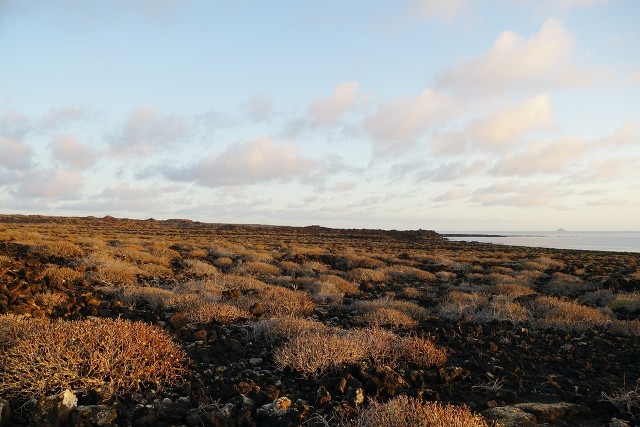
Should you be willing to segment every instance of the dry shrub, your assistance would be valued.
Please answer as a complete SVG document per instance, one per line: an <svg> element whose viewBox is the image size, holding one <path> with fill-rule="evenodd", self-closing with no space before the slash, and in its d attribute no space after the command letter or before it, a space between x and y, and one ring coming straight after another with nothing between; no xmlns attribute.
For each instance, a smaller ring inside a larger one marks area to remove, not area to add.
<svg viewBox="0 0 640 427"><path fill-rule="evenodd" d="M268 263L274 261L272 254L267 251L258 250L260 251L248 251L243 257L244 261L255 262L261 262Z"/></svg>
<svg viewBox="0 0 640 427"><path fill-rule="evenodd" d="M258 334L262 334L272 339L285 338L290 339L303 333L308 332L318 332L326 330L327 326L320 322L315 320L293 316L282 316L258 321L254 325L254 332Z"/></svg>
<svg viewBox="0 0 640 427"><path fill-rule="evenodd" d="M376 328L345 330L334 328L328 329L304 332L296 336L275 351L274 359L279 369L289 367L307 376L314 376L321 375L341 366L359 363L370 358L374 364L395 366L399 360L406 360L424 368L440 365L446 361L446 352L436 347L429 341L413 337L409 338L403 338L391 332Z"/></svg>
<svg viewBox="0 0 640 427"><path fill-rule="evenodd" d="M413 267L402 265L396 265L384 268L381 271L387 274L388 280L411 281L435 281L436 277L433 273L426 271Z"/></svg>
<svg viewBox="0 0 640 427"><path fill-rule="evenodd" d="M459 319L470 318L479 310L481 306L486 305L488 301L488 296L477 292L472 293L456 291L450 291L443 301L438 305L437 312L442 318L455 320Z"/></svg>
<svg viewBox="0 0 640 427"><path fill-rule="evenodd" d="M326 273L330 270L329 266L321 262L315 261L305 261L301 266L304 272L305 271L309 271L312 273L318 274L322 273Z"/></svg>
<svg viewBox="0 0 640 427"><path fill-rule="evenodd" d="M333 283L316 280L312 279L303 285L305 290L310 293L312 297L315 301L322 302L337 302L342 300L344 296L344 292L340 291Z"/></svg>
<svg viewBox="0 0 640 427"><path fill-rule="evenodd" d="M228 268L234 265L234 260L228 257L220 257L216 259L213 262L214 265L220 268Z"/></svg>
<svg viewBox="0 0 640 427"><path fill-rule="evenodd" d="M559 329L580 331L595 327L602 327L607 325L613 320L612 317L597 309L585 306L576 302L549 296L541 296L534 301L531 310L532 314L537 318L536 324L543 327L554 327Z"/></svg>
<svg viewBox="0 0 640 427"><path fill-rule="evenodd" d="M149 388L160 389L165 386L177 384L185 373L186 356L177 344L173 342L165 331L147 324L118 319L94 319L79 321L38 321L34 328L29 320L25 322L30 325L23 329L15 341L1 350L0 357L4 362L0 366L0 394L11 399L24 400L58 393L66 389L96 391L105 400L134 391L141 391Z"/></svg>
<svg viewBox="0 0 640 427"><path fill-rule="evenodd" d="M173 276L173 270L163 265L156 264L152 263L146 263L138 265L142 271L144 276L151 276L156 277L160 276L165 277L169 277Z"/></svg>
<svg viewBox="0 0 640 427"><path fill-rule="evenodd" d="M38 306L42 307L46 307L52 309L63 307L67 301L67 297L64 293L52 291L45 291L47 292L42 292L35 295L35 301Z"/></svg>
<svg viewBox="0 0 640 427"><path fill-rule="evenodd" d="M494 320L503 321L508 321L514 323L522 322L528 320L530 316L529 310L519 304L509 300L508 298L501 298L497 297L486 303L488 304L482 306L480 310L472 315L472 320L479 322L489 322Z"/></svg>
<svg viewBox="0 0 640 427"><path fill-rule="evenodd" d="M438 366L444 364L447 358L447 352L444 350L438 347L431 341L420 337L411 336L409 337L402 337L399 341L398 350L404 359L414 364L419 368L428 368L432 366Z"/></svg>
<svg viewBox="0 0 640 427"><path fill-rule="evenodd" d="M267 277L278 276L281 272L277 266L260 261L253 261L247 262L241 264L234 269L235 273L245 274L258 277Z"/></svg>
<svg viewBox="0 0 640 427"><path fill-rule="evenodd" d="M495 320L500 321L508 321L514 323L521 322L529 319L530 313L526 308L504 296L496 296L490 299L489 295L475 292L470 293L457 291L451 291L444 300L438 305L437 312L442 318L454 320L461 319L483 323Z"/></svg>
<svg viewBox="0 0 640 427"><path fill-rule="evenodd" d="M40 327L38 326L46 320L42 319L33 319L18 315L10 314L0 315L0 355L7 348L12 346L24 335L28 334L30 329Z"/></svg>
<svg viewBox="0 0 640 427"><path fill-rule="evenodd" d="M365 312L354 317L353 320L356 324L366 325L379 327L383 326L395 328L412 328L417 326L418 322L410 316L396 309L383 307L379 307Z"/></svg>
<svg viewBox="0 0 640 427"><path fill-rule="evenodd" d="M107 283L129 285L136 283L138 275L142 275L143 271L135 264L109 257L107 254L99 254L93 253L86 260L87 270L86 274L88 279Z"/></svg>
<svg viewBox="0 0 640 427"><path fill-rule="evenodd" d="M545 276L545 274L543 271L531 270L524 270L519 272L518 272L516 276L522 284L531 284Z"/></svg>
<svg viewBox="0 0 640 427"><path fill-rule="evenodd" d="M345 425L352 427L376 427L380 426L391 427L490 427L481 415L475 414L466 406L456 406L448 404L444 405L439 402L424 402L415 398L402 395L394 398L385 403L371 401L370 406L363 410L354 421Z"/></svg>
<svg viewBox="0 0 640 427"><path fill-rule="evenodd" d="M229 289L218 279L207 279L205 280L196 280L183 283L174 288L174 293L181 295L192 295L196 296L203 301L213 301L221 299L223 290Z"/></svg>
<svg viewBox="0 0 640 427"><path fill-rule="evenodd" d="M516 284L503 284L501 283L494 286L494 292L499 295L503 295L510 298L515 298L523 296L531 295L536 293L534 290L527 286Z"/></svg>
<svg viewBox="0 0 640 427"><path fill-rule="evenodd" d="M281 369L289 367L300 372L305 375L312 375L321 374L343 365L357 363L365 358L367 354L367 349L363 347L359 341L353 339L352 334L327 333L323 331L309 331L294 337L283 346L276 350L274 357L276 365Z"/></svg>
<svg viewBox="0 0 640 427"><path fill-rule="evenodd" d="M607 306L609 302L613 300L617 295L612 291L608 289L601 289L591 292L587 292L579 296L578 300L581 304L597 306Z"/></svg>
<svg viewBox="0 0 640 427"><path fill-rule="evenodd" d="M315 306L309 295L301 291L296 291L276 286L265 285L264 287L257 290L253 294L246 295L233 302L241 308L246 309L257 303L261 304L264 309L266 314L270 316L278 316L295 315L302 316L310 314L313 310Z"/></svg>
<svg viewBox="0 0 640 427"><path fill-rule="evenodd" d="M437 279L443 282L450 282L455 280L457 276L456 273L447 271L439 271L434 274L436 275Z"/></svg>
<svg viewBox="0 0 640 427"><path fill-rule="evenodd" d="M203 248L194 248L194 249L190 251L187 255L188 257L195 258L206 258L209 256L209 252L207 249Z"/></svg>
<svg viewBox="0 0 640 427"><path fill-rule="evenodd" d="M250 313L235 306L229 304L216 302L204 302L206 303L199 304L192 308L188 309L186 319L192 323L205 323L216 322L225 324L234 322L243 319L247 319L251 317Z"/></svg>
<svg viewBox="0 0 640 427"><path fill-rule="evenodd" d="M487 273L491 274L493 273L502 274L510 276L514 274L514 270L511 268L503 266L497 265L492 265L487 269Z"/></svg>
<svg viewBox="0 0 640 427"><path fill-rule="evenodd" d="M355 254L346 254L337 259L337 263L341 266L346 269L362 268L369 269L373 269L380 268L385 266L384 262L377 259L366 256L359 255Z"/></svg>
<svg viewBox="0 0 640 427"><path fill-rule="evenodd" d="M364 283L378 282L382 282L386 280L387 276L383 271L366 268L356 268L348 272L349 279L355 282Z"/></svg>
<svg viewBox="0 0 640 427"><path fill-rule="evenodd" d="M640 312L640 293L627 293L625 294L616 294L611 301L608 302L607 305L610 309L615 310L620 310L625 311L631 313L635 313Z"/></svg>
<svg viewBox="0 0 640 427"><path fill-rule="evenodd" d="M410 299L419 299L421 295L421 291L416 288L411 286L406 286L402 288L401 293L403 297Z"/></svg>
<svg viewBox="0 0 640 427"><path fill-rule="evenodd" d="M69 259L83 256L84 251L79 246L74 243L64 240L57 240L53 241L46 241L36 245L31 248L32 252L42 257L49 258L56 258Z"/></svg>
<svg viewBox="0 0 640 427"><path fill-rule="evenodd" d="M208 250L209 254L217 258L224 257L234 259L242 258L248 254L248 252L244 246L237 244L233 244L228 242L226 243L221 243L211 247Z"/></svg>
<svg viewBox="0 0 640 427"><path fill-rule="evenodd" d="M170 260L164 256L159 256L149 253L141 246L130 243L126 243L110 248L105 251L117 258L140 264L152 264L162 266L169 269L171 266Z"/></svg>
<svg viewBox="0 0 640 427"><path fill-rule="evenodd" d="M77 281L82 279L84 275L82 273L67 267L58 267L58 266L49 264L43 271L42 275L48 279L50 284L54 286L62 286L66 284L70 284Z"/></svg>
<svg viewBox="0 0 640 427"><path fill-rule="evenodd" d="M517 261L523 269L542 271L553 268L555 269L559 269L563 268L565 264L562 261L553 259L547 256L541 256L531 259L522 259Z"/></svg>
<svg viewBox="0 0 640 427"><path fill-rule="evenodd" d="M188 259L184 261L186 265L184 272L190 275L194 276L198 278L213 278L217 277L221 275L220 271L214 266L204 261L196 259Z"/></svg>
<svg viewBox="0 0 640 427"><path fill-rule="evenodd" d="M484 280L490 283L495 284L518 284L522 282L519 279L506 274L498 273L489 273L484 276Z"/></svg>
<svg viewBox="0 0 640 427"><path fill-rule="evenodd" d="M147 303L154 310L160 307L167 307L171 306L169 302L172 301L175 295L172 291L155 287L128 286L120 289L118 293L119 298L128 305L137 304L143 302Z"/></svg>
<svg viewBox="0 0 640 427"><path fill-rule="evenodd" d="M10 265L13 261L14 260L10 257L5 255L1 255L0 253L0 266L5 266Z"/></svg>
<svg viewBox="0 0 640 427"><path fill-rule="evenodd" d="M320 275L320 280L323 282L332 284L338 291L348 296L352 296L359 293L359 286L338 276L330 274Z"/></svg>
<svg viewBox="0 0 640 427"><path fill-rule="evenodd" d="M577 295L586 291L594 290L596 286L591 283L585 283L581 278L571 275L557 272L552 275L551 280L543 286L543 290L548 293L557 295L566 296Z"/></svg>

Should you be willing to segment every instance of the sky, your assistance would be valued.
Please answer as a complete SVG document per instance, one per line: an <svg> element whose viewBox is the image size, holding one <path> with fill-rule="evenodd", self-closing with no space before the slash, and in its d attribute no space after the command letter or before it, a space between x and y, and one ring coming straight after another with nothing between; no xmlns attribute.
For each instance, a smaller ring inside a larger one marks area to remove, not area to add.
<svg viewBox="0 0 640 427"><path fill-rule="evenodd" d="M234 0L0 0L0 213L142 218L185 218L209 222L394 229L475 230L640 230L640 25L639 0L295 0L259 1Z"/></svg>

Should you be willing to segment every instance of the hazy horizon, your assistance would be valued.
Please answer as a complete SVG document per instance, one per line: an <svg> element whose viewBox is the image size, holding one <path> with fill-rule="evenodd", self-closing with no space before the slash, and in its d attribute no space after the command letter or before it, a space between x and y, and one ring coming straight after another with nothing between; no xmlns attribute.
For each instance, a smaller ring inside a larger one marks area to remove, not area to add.
<svg viewBox="0 0 640 427"><path fill-rule="evenodd" d="M637 25L640 3L634 0L443 1L439 0L283 2L262 3L185 0L82 1L0 0L0 211L8 213L135 218L183 218L206 222L357 228L459 230L640 230L640 31Z"/></svg>

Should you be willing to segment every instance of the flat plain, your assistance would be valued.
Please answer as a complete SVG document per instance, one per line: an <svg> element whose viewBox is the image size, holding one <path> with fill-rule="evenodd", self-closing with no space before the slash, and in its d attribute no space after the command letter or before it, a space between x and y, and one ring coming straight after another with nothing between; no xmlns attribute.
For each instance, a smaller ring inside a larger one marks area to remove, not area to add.
<svg viewBox="0 0 640 427"><path fill-rule="evenodd" d="M0 222L0 425L269 426L457 426L511 425L606 426L640 425L640 254L515 247L452 242L429 230L395 231L249 225L208 224L186 220L142 220L3 215Z"/></svg>

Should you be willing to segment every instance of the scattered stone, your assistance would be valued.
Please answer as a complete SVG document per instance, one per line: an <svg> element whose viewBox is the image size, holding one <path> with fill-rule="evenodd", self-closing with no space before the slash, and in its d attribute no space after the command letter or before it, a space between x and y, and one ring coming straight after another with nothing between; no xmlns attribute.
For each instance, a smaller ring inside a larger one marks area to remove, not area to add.
<svg viewBox="0 0 640 427"><path fill-rule="evenodd" d="M489 420L496 421L501 427L532 427L536 426L536 420L535 416L519 408L512 406L504 406L488 409L482 412L482 415Z"/></svg>
<svg viewBox="0 0 640 427"><path fill-rule="evenodd" d="M348 397L349 398L349 402L356 406L356 407L364 402L365 398L364 390L361 388L354 388L356 389L351 389L351 390Z"/></svg>
<svg viewBox="0 0 640 427"><path fill-rule="evenodd" d="M630 425L627 421L618 419L614 417L614 418L611 419L608 425L608 427L629 427Z"/></svg>
<svg viewBox="0 0 640 427"><path fill-rule="evenodd" d="M270 403L264 405L257 410L257 414L263 416L270 416L274 415L280 417L286 414L291 405L291 400L286 397L280 397Z"/></svg>
<svg viewBox="0 0 640 427"><path fill-rule="evenodd" d="M259 366L263 363L263 359L261 358L250 358L249 361L250 365L256 367L254 366Z"/></svg>
<svg viewBox="0 0 640 427"><path fill-rule="evenodd" d="M551 403L546 404L542 403L529 402L527 403L520 403L513 406L532 414L540 421L545 422L553 422L557 420L565 420L580 414L584 414L589 413L587 409L581 406L574 404L565 402Z"/></svg>
<svg viewBox="0 0 640 427"><path fill-rule="evenodd" d="M0 399L0 427L5 427L8 422L11 415L11 412L9 402L3 399Z"/></svg>
<svg viewBox="0 0 640 427"><path fill-rule="evenodd" d="M76 418L76 422L72 423L75 425L81 425L79 421L82 420L87 421L95 426L102 427L113 423L117 417L117 413L116 409L105 405L93 405L89 406L78 406L73 418Z"/></svg>

